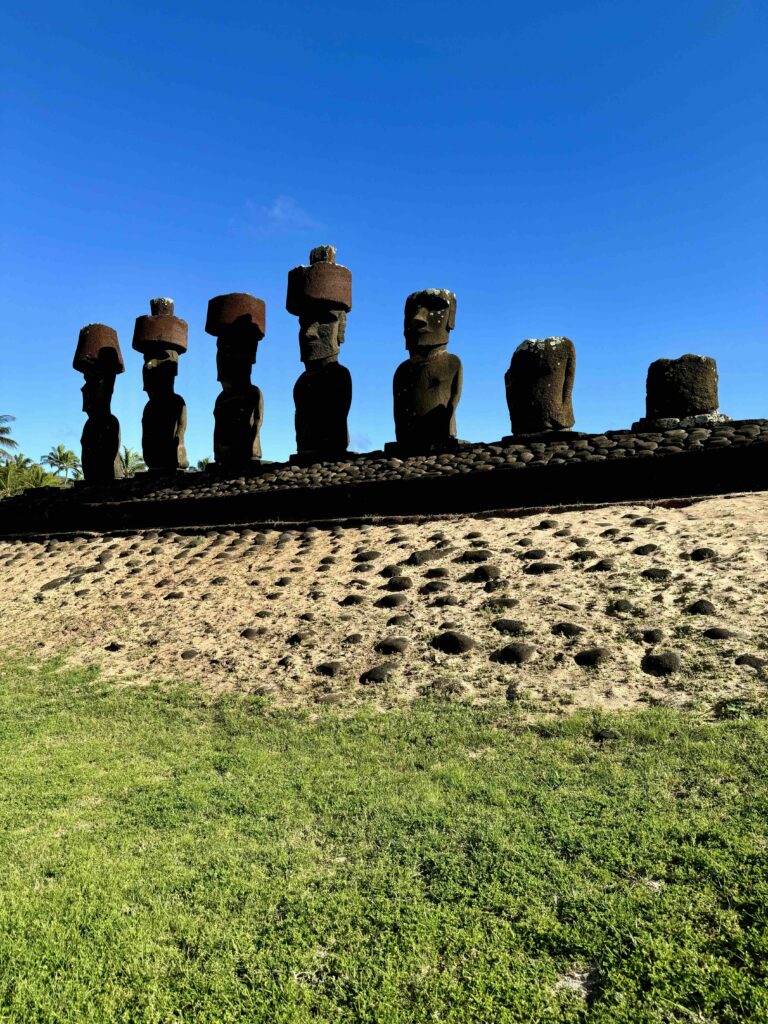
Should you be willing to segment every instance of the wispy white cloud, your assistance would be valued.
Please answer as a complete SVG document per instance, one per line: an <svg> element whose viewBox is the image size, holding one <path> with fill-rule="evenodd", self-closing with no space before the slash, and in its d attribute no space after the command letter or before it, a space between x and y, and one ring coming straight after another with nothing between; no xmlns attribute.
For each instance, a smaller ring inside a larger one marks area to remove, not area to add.
<svg viewBox="0 0 768 1024"><path fill-rule="evenodd" d="M262 235L271 234L291 233L309 230L321 229L323 225L309 214L294 197L283 195L275 197L268 205L263 205L250 200L245 203L244 216L233 221L233 225L254 234Z"/></svg>

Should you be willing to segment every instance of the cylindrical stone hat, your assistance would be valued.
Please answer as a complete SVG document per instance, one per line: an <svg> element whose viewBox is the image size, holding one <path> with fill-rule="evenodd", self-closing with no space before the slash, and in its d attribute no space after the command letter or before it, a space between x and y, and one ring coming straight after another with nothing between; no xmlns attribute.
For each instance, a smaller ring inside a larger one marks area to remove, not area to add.
<svg viewBox="0 0 768 1024"><path fill-rule="evenodd" d="M116 331L107 325L96 323L84 326L80 331L76 351L73 362L73 368L82 373L90 372L123 373L125 369Z"/></svg>
<svg viewBox="0 0 768 1024"><path fill-rule="evenodd" d="M173 300L165 298L150 299L151 315L140 316L136 319L132 347L142 353L155 346L173 349L181 354L187 351L188 322L175 316Z"/></svg>
<svg viewBox="0 0 768 1024"><path fill-rule="evenodd" d="M246 293L230 293L217 296L209 300L205 329L206 333L218 337L225 333L229 335L235 333L245 341L251 343L260 341L266 334L266 308L263 300Z"/></svg>
<svg viewBox="0 0 768 1024"><path fill-rule="evenodd" d="M332 308L349 312L352 307L352 275L349 269L336 263L336 249L332 246L318 246L310 252L310 264L306 266L298 266L289 271L286 304L287 311L295 316L300 316L306 302L320 302Z"/></svg>

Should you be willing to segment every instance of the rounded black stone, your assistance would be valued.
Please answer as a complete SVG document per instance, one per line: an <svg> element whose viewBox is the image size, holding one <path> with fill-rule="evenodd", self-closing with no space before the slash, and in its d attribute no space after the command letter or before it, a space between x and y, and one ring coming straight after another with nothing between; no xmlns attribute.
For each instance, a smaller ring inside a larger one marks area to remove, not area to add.
<svg viewBox="0 0 768 1024"><path fill-rule="evenodd" d="M409 639L402 637L389 637L380 641L375 645L374 650L378 653L389 655L393 654L404 653L409 645Z"/></svg>
<svg viewBox="0 0 768 1024"><path fill-rule="evenodd" d="M337 677L343 670L343 663L338 661L331 661L318 664L315 669L316 674L328 677Z"/></svg>
<svg viewBox="0 0 768 1024"><path fill-rule="evenodd" d="M373 550L364 550L355 555L353 561L360 563L365 563L374 561L381 556L381 552Z"/></svg>
<svg viewBox="0 0 768 1024"><path fill-rule="evenodd" d="M700 599L687 606L684 611L689 614L706 615L712 615L716 613L714 605L709 601L705 599Z"/></svg>
<svg viewBox="0 0 768 1024"><path fill-rule="evenodd" d="M520 665L530 660L535 655L535 648L529 644L518 642L513 642L494 652L491 656L491 660L497 663Z"/></svg>
<svg viewBox="0 0 768 1024"><path fill-rule="evenodd" d="M402 592L411 589L413 585L413 581L410 577L404 576L394 576L388 580L385 586L385 589L391 592Z"/></svg>
<svg viewBox="0 0 768 1024"><path fill-rule="evenodd" d="M346 645L355 645L359 643L363 640L362 634L358 633L350 634L343 639L342 643Z"/></svg>
<svg viewBox="0 0 768 1024"><path fill-rule="evenodd" d="M561 570L563 568L560 564L552 562L536 561L525 566L523 572L530 575L539 575L553 573Z"/></svg>
<svg viewBox="0 0 768 1024"><path fill-rule="evenodd" d="M588 572L604 572L611 571L615 568L615 564L612 559L608 558L600 559L600 560L586 570Z"/></svg>
<svg viewBox="0 0 768 1024"><path fill-rule="evenodd" d="M499 578L501 571L497 566L491 565L479 565L472 572L461 578L466 582L473 582L486 583Z"/></svg>
<svg viewBox="0 0 768 1024"><path fill-rule="evenodd" d="M359 595L349 594L339 602L341 606L355 606L360 605L364 603L364 598Z"/></svg>
<svg viewBox="0 0 768 1024"><path fill-rule="evenodd" d="M408 599L404 594L388 594L376 601L376 606L380 608L394 608L401 607L407 603Z"/></svg>
<svg viewBox="0 0 768 1024"><path fill-rule="evenodd" d="M672 674L680 670L681 664L681 660L680 655L675 652L661 652L659 653L647 653L643 658L641 664L642 669L648 674L661 677Z"/></svg>
<svg viewBox="0 0 768 1024"><path fill-rule="evenodd" d="M590 561L597 557L597 553L591 550L581 548L577 550L568 556L568 559L578 563Z"/></svg>
<svg viewBox="0 0 768 1024"><path fill-rule="evenodd" d="M471 549L462 553L455 561L459 563L478 563L487 561L490 557L490 552L485 550Z"/></svg>
<svg viewBox="0 0 768 1024"><path fill-rule="evenodd" d="M633 549L633 554L643 556L649 555L658 550L658 545L651 543L641 545Z"/></svg>
<svg viewBox="0 0 768 1024"><path fill-rule="evenodd" d="M387 621L387 625L396 626L402 626L411 625L413 621L411 615L401 614L390 617Z"/></svg>
<svg viewBox="0 0 768 1024"><path fill-rule="evenodd" d="M652 566L642 571L640 575L644 578L657 582L661 582L669 580L671 576L671 570L662 567Z"/></svg>
<svg viewBox="0 0 768 1024"><path fill-rule="evenodd" d="M564 636L568 638L574 638L580 636L585 632L585 628L573 623L565 621L553 624L551 632L555 635Z"/></svg>
<svg viewBox="0 0 768 1024"><path fill-rule="evenodd" d="M433 638L431 642L432 647L444 653L454 655L458 655L466 653L476 646L475 642L469 637L462 633L451 630L440 634Z"/></svg>
<svg viewBox="0 0 768 1024"><path fill-rule="evenodd" d="M735 664L741 666L747 666L756 669L760 669L764 667L766 663L765 659L763 659L751 654L742 654L735 658Z"/></svg>
<svg viewBox="0 0 768 1024"><path fill-rule="evenodd" d="M447 582L440 580L432 580L419 589L419 593L423 595L430 595L436 593L443 592L449 589L449 585Z"/></svg>
<svg viewBox="0 0 768 1024"><path fill-rule="evenodd" d="M390 579L394 577L400 576L404 573L402 567L395 565L387 565L380 571L379 575L386 579Z"/></svg>
<svg viewBox="0 0 768 1024"><path fill-rule="evenodd" d="M447 569L443 567L434 567L427 570L424 575L426 579L433 579L438 580L447 578L449 574Z"/></svg>
<svg viewBox="0 0 768 1024"><path fill-rule="evenodd" d="M658 628L654 628L643 631L641 635L644 642L652 645L661 642L665 636L664 630Z"/></svg>
<svg viewBox="0 0 768 1024"><path fill-rule="evenodd" d="M513 636L524 636L528 631L523 621L519 620L504 618L494 620L491 624L493 628L503 634Z"/></svg>
<svg viewBox="0 0 768 1024"><path fill-rule="evenodd" d="M547 553L545 549L541 548L530 548L522 552L520 557L525 560L538 560L546 557Z"/></svg>
<svg viewBox="0 0 768 1024"><path fill-rule="evenodd" d="M703 636L709 639L716 640L722 640L731 638L735 636L734 632L724 627L710 627L703 632Z"/></svg>
<svg viewBox="0 0 768 1024"><path fill-rule="evenodd" d="M432 606L439 608L453 606L458 606L462 603L460 599L454 595L446 595L440 596L432 602Z"/></svg>
<svg viewBox="0 0 768 1024"><path fill-rule="evenodd" d="M583 667L597 667L604 664L610 660L610 652L607 648L601 647L587 648L577 653L574 658L577 664Z"/></svg>
<svg viewBox="0 0 768 1024"><path fill-rule="evenodd" d="M695 561L703 561L712 560L717 557L716 552L712 549L708 547L702 547L693 550L690 554L690 558Z"/></svg>
<svg viewBox="0 0 768 1024"><path fill-rule="evenodd" d="M191 648L183 650L180 654L181 659L186 660L191 660L195 658L200 654L196 649Z"/></svg>
<svg viewBox="0 0 768 1024"><path fill-rule="evenodd" d="M360 675L360 684L373 684L385 682L391 678L397 672L397 666L392 663L383 663L367 670Z"/></svg>
<svg viewBox="0 0 768 1024"><path fill-rule="evenodd" d="M481 607L485 610L496 611L513 608L519 604L518 599L506 597L496 597L484 601Z"/></svg>
<svg viewBox="0 0 768 1024"><path fill-rule="evenodd" d="M267 628L263 626L259 627L246 627L240 634L241 637L249 640L252 640L267 633Z"/></svg>

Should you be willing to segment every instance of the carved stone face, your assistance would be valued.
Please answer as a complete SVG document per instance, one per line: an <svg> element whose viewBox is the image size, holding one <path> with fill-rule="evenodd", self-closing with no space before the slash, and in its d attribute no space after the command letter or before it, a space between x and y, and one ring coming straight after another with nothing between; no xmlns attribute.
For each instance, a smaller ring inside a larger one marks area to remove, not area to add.
<svg viewBox="0 0 768 1024"><path fill-rule="evenodd" d="M429 289L411 294L405 302L404 329L407 350L413 355L428 354L422 350L443 348L448 345L449 335L455 324L456 299L453 293L438 289Z"/></svg>
<svg viewBox="0 0 768 1024"><path fill-rule="evenodd" d="M228 349L219 346L216 357L217 371L217 379L221 384L223 391L227 393L244 393L251 385L251 371L254 360L249 352L240 350Z"/></svg>
<svg viewBox="0 0 768 1024"><path fill-rule="evenodd" d="M81 390L83 398L82 410L89 416L110 413L110 403L113 392L115 379L113 375L98 373L86 373L85 382Z"/></svg>
<svg viewBox="0 0 768 1024"><path fill-rule="evenodd" d="M338 359L340 347L344 340L346 321L346 313L341 310L335 310L314 304L306 307L299 317L299 338L301 359L305 364L320 361L330 362Z"/></svg>
<svg viewBox="0 0 768 1024"><path fill-rule="evenodd" d="M150 398L173 394L174 380L178 372L178 353L174 350L159 350L146 358L143 369L143 388Z"/></svg>

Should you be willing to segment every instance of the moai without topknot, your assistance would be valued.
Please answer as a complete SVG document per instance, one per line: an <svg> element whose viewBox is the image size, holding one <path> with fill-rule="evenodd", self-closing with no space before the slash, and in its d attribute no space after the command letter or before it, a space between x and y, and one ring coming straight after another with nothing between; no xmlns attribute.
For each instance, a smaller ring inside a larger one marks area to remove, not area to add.
<svg viewBox="0 0 768 1024"><path fill-rule="evenodd" d="M505 374L506 399L510 415L512 434L519 435L560 432L570 430L575 423L572 401L572 394L576 364L576 353L574 343L566 337L551 337L542 339L527 339L520 344L513 354L509 368Z"/></svg>
<svg viewBox="0 0 768 1024"><path fill-rule="evenodd" d="M183 398L174 392L174 384L178 369L178 359L187 349L188 324L175 316L173 299L165 298L150 299L151 315L140 316L136 320L132 347L144 355L143 386L148 396L142 418L142 450L144 460L149 470L157 472L172 472L186 468L188 464L184 442L187 417L186 405Z"/></svg>
<svg viewBox="0 0 768 1024"><path fill-rule="evenodd" d="M265 337L266 313L264 301L246 293L231 293L212 298L209 302L205 331L217 338L217 378L223 388L214 406L214 459L217 468L233 472L245 470L261 460L260 430L263 419L264 402L261 390L251 382L251 374L256 358L258 343Z"/></svg>
<svg viewBox="0 0 768 1024"><path fill-rule="evenodd" d="M450 331L455 327L456 297L453 292L441 289L426 289L412 293L406 300L404 314L404 332L409 358L396 369L393 382L394 411L396 444L385 446L389 450L421 451L450 447L457 445L455 414L462 392L463 372L460 359L447 351Z"/></svg>
<svg viewBox="0 0 768 1024"><path fill-rule="evenodd" d="M338 362L340 347L345 338L346 318L352 307L352 276L349 269L336 263L336 249L331 246L320 246L310 251L310 265L294 267L288 274L286 310L299 318L299 335L300 353L305 369L296 382L294 389L296 441L299 459L331 459L344 457L349 444L347 420L352 398L352 381L350 371Z"/></svg>
<svg viewBox="0 0 768 1024"><path fill-rule="evenodd" d="M727 421L731 418L719 412L717 361L710 357L691 354L686 354L676 359L659 359L649 365L646 386L646 417L633 424L633 430L655 430L702 425Z"/></svg>
<svg viewBox="0 0 768 1024"><path fill-rule="evenodd" d="M124 469L120 455L120 428L118 420L111 412L111 402L116 376L125 370L116 330L104 324L89 324L81 329L73 363L74 369L83 374L86 381L82 388L83 402L82 409L88 416L81 436L83 476L86 482L104 483L124 478Z"/></svg>

